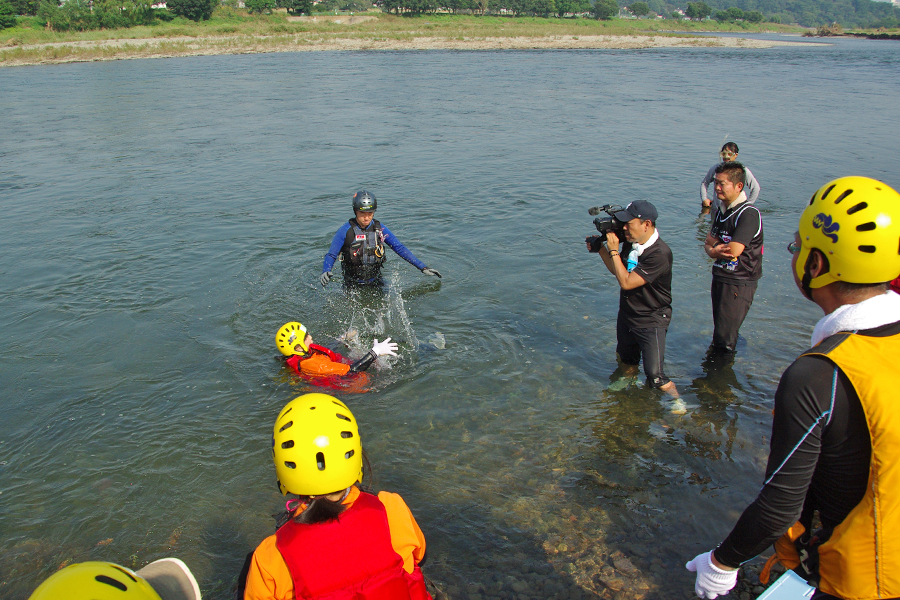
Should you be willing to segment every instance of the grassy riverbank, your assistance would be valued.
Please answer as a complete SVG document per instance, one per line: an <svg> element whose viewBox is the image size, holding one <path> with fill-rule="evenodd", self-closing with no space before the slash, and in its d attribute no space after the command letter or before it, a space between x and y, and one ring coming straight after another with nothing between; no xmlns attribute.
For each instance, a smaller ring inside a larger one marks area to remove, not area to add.
<svg viewBox="0 0 900 600"><path fill-rule="evenodd" d="M293 18L284 13L251 17L242 11L221 7L209 21L195 22L180 18L151 26L82 32L55 32L42 27L36 20L23 18L17 27L0 31L0 66L153 57L316 50L467 49L524 48L630 48L695 45L749 45L707 38L697 38L683 32L708 31L758 33L762 31L803 31L799 28L770 24L755 25L679 22L668 20L619 20L601 21L579 18L513 18L489 16L439 15L400 17L373 11L365 14Z"/></svg>

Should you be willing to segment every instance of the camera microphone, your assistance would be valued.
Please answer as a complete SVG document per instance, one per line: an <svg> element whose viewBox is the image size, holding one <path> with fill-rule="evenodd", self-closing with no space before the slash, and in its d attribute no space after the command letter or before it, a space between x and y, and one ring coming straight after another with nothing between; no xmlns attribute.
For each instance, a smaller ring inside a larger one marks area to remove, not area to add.
<svg viewBox="0 0 900 600"><path fill-rule="evenodd" d="M603 206L597 206L593 207L588 210L589 215L594 216L598 215L602 212L606 212L612 205L605 205Z"/></svg>

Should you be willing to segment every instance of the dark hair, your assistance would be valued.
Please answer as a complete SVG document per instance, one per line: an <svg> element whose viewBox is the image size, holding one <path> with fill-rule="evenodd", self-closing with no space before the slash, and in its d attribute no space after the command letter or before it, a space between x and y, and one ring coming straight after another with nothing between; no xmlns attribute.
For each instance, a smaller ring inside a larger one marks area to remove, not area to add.
<svg viewBox="0 0 900 600"><path fill-rule="evenodd" d="M857 294L861 295L860 301L868 297L869 293L873 291L884 293L888 291L889 282L870 284L861 284L842 281L834 282L835 290L849 299L854 299Z"/></svg>
<svg viewBox="0 0 900 600"><path fill-rule="evenodd" d="M726 174L727 178L735 185L739 183L744 184L745 180L745 168L740 162L734 161L727 162L724 162L717 166L715 170L715 174Z"/></svg>
<svg viewBox="0 0 900 600"><path fill-rule="evenodd" d="M722 146L721 151L725 151L728 150L734 153L734 154L738 154L739 150L737 144L733 142L727 142Z"/></svg>
<svg viewBox="0 0 900 600"><path fill-rule="evenodd" d="M324 496L317 496L308 502L308 507L293 519L296 523L307 524L314 524L327 522L337 518L347 507L340 501L334 501L330 500ZM371 473L371 466L364 450L362 457L363 463L363 474ZM359 483L353 484L362 490L369 491ZM308 501L310 497L300 497L301 499Z"/></svg>
<svg viewBox="0 0 900 600"><path fill-rule="evenodd" d="M334 501L330 500L324 496L317 496L308 504L307 508L294 518L294 522L304 524L312 524L323 523L337 518L346 508L340 501Z"/></svg>

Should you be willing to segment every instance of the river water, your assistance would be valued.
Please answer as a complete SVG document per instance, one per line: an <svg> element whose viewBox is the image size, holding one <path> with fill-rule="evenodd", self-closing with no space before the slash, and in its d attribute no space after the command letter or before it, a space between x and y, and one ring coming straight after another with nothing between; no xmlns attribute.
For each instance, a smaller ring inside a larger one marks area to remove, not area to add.
<svg viewBox="0 0 900 600"><path fill-rule="evenodd" d="M800 211L815 189L832 177L861 173L899 188L900 44L839 38L833 45L743 49L305 53L125 61L0 69L0 200L3 210L0 262L0 596L21 599L61 565L95 558L136 567L163 556L179 556L192 567L206 598L228 598L245 556L272 528L283 501L275 486L269 439L276 414L287 401L310 388L281 369L272 337L281 323L298 318L322 341L356 328L365 342L389 335L400 343L400 357L376 370L367 394L339 394L358 416L376 487L401 493L429 539L426 573L453 598L688 598L693 588L683 562L719 542L762 483L774 390L781 372L806 346L819 311L793 288L787 251ZM614 352L618 287L581 240L593 230L587 207L642 198L657 204L661 234L675 252L674 308L666 365L689 410L672 415L668 398L638 382L621 389ZM700 245L708 218L699 215L698 187L727 136L760 182L767 249L762 280L732 366L713 368L702 360L711 336L709 265ZM323 290L316 282L333 232L350 216L350 195L361 187L379 198L378 218L444 279L427 278L391 254L384 297L347 297L336 282Z"/></svg>

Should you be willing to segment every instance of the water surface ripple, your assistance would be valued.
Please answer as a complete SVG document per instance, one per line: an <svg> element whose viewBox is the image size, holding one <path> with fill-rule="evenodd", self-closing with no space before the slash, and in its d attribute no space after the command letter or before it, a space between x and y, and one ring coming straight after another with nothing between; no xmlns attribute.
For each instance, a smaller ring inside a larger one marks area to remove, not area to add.
<svg viewBox="0 0 900 600"><path fill-rule="evenodd" d="M842 39L827 47L613 51L274 53L0 69L0 198L4 211L0 249L0 381L0 596L21 599L61 565L93 558L137 567L162 556L180 556L194 569L206 598L228 598L244 557L272 528L280 503L271 463L270 428L283 403L309 388L286 374L274 359L273 333L285 320L300 319L324 339L357 327L365 338L392 336L401 343L401 358L375 373L373 392L342 395L360 419L376 487L402 493L429 539L427 573L455 598L589 598L622 584L625 598L685 598L693 590L683 562L718 542L759 487L765 463L774 389L781 371L806 345L818 311L795 291L785 250L800 211L816 187L843 174L869 175L897 187L900 47L892 43ZM588 206L648 198L660 208L660 231L675 253L674 308L666 367L690 408L687 416L672 416L663 397L639 384L616 392L615 327L618 287L580 241L591 232ZM698 215L698 186L726 135L761 182L766 236L764 275L732 368L712 369L702 361L710 337L709 264L700 247L706 220ZM445 275L438 283L391 256L385 298L346 298L337 284L323 290L315 284L332 233L349 215L349 195L365 186L380 198L378 216L422 259Z"/></svg>

